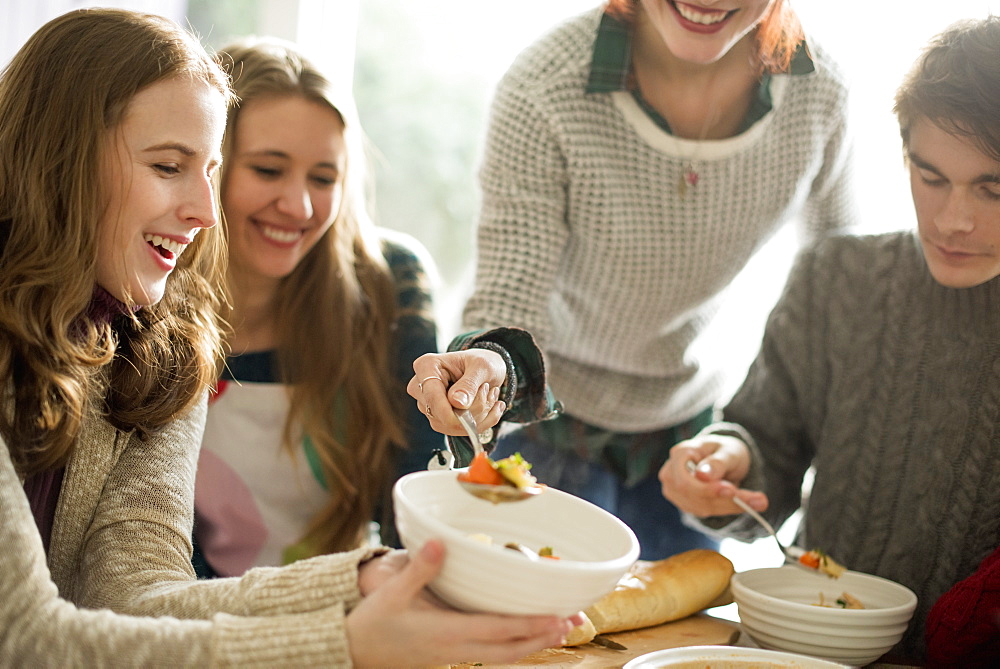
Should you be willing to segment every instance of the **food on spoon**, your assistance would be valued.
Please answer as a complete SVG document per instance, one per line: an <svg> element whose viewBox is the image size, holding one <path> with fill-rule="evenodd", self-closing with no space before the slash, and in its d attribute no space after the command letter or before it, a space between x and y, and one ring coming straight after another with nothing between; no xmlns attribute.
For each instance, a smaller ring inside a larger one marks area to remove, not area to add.
<svg viewBox="0 0 1000 669"><path fill-rule="evenodd" d="M480 452L475 455L467 470L458 474L458 480L471 483L491 485L508 485L521 489L527 488L537 484L535 477L530 474L531 465L518 453L494 462L484 453Z"/></svg>
<svg viewBox="0 0 1000 669"><path fill-rule="evenodd" d="M506 483L504 477L497 469L495 465L485 453L479 453L474 456L467 470L458 474L458 480L473 483L491 485L502 485Z"/></svg>
<svg viewBox="0 0 1000 669"><path fill-rule="evenodd" d="M826 574L833 578L839 578L847 569L835 561L822 550L815 549L806 552L799 558L799 562L806 566Z"/></svg>
<svg viewBox="0 0 1000 669"><path fill-rule="evenodd" d="M856 609L865 609L864 605L855 597L846 591L841 593L841 596L832 603L826 602L825 597L821 591L819 595L819 601L816 606L831 608Z"/></svg>
<svg viewBox="0 0 1000 669"><path fill-rule="evenodd" d="M579 645L590 641L587 635L592 626L594 635L642 628L679 620L711 606L727 604L732 601L727 589L734 570L732 562L716 551L705 549L694 549L657 561L637 561L621 579L614 589L584 611L586 617L585 630L574 628L564 645Z"/></svg>

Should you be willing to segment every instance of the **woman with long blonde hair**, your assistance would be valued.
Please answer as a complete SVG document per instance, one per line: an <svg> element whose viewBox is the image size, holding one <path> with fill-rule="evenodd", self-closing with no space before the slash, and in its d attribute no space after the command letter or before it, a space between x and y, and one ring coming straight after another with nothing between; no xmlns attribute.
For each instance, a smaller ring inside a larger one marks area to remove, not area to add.
<svg viewBox="0 0 1000 669"><path fill-rule="evenodd" d="M323 74L296 46L276 38L250 38L222 49L218 59L231 74L238 101L228 115L221 197L230 247L229 283L233 305L224 313L232 328L229 356L210 404L196 491L196 567L202 576L242 574L247 568L285 564L304 557L351 549L368 540L370 524L379 521L382 542L392 545L396 539L388 493L398 476L424 468L445 443L422 414L424 405L402 402L416 359L437 350L427 252L411 237L377 227L368 215L369 185L363 136L350 92ZM484 385L470 404L479 422L507 407L499 401L501 388ZM505 339L482 334L477 339Z"/></svg>

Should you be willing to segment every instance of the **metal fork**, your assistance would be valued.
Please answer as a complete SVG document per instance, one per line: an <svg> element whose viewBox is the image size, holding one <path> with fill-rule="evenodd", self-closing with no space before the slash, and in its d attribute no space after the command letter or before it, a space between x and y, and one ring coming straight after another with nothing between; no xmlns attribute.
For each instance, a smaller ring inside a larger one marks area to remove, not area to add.
<svg viewBox="0 0 1000 669"><path fill-rule="evenodd" d="M766 529L769 534L773 537L784 558L786 563L792 564L801 567L810 571L815 571L800 562L799 558L805 553L804 549L795 546L787 547L780 541L774 528L767 520L739 497L733 496L732 501L761 525ZM693 460L688 460L685 465L687 470L694 475L697 465Z"/></svg>

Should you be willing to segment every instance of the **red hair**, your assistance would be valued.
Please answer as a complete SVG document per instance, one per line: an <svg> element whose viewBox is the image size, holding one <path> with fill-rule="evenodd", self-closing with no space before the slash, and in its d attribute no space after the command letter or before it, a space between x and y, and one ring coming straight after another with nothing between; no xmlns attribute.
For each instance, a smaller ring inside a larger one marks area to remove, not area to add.
<svg viewBox="0 0 1000 669"><path fill-rule="evenodd" d="M796 50L804 38L804 32L799 19L786 0L775 0L756 27L757 54L762 71L773 72L783 72L787 69ZM628 25L632 25L635 20L639 0L608 0L606 9L609 14Z"/></svg>

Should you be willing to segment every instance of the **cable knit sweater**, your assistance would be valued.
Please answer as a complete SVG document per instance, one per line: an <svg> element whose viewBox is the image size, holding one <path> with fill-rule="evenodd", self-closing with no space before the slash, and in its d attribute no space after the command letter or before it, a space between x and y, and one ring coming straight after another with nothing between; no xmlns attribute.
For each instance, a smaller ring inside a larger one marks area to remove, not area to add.
<svg viewBox="0 0 1000 669"><path fill-rule="evenodd" d="M719 295L752 256L785 221L798 214L807 237L855 224L855 208L850 193L844 80L824 52L810 42L816 72L806 75L774 75L771 84L773 109L741 135L718 141L687 141L661 130L628 92L585 93L595 35L602 11L599 7L567 22L523 52L500 82L494 99L481 173L482 207L479 223L476 287L463 315L468 330L514 324L533 333L544 350L551 388L568 413L598 427L627 432L648 431L683 422L717 401L724 384L717 356L698 348L698 340L717 310ZM676 188L689 162L700 177L683 197Z"/></svg>
<svg viewBox="0 0 1000 669"><path fill-rule="evenodd" d="M924 622L933 603L954 584L970 575L1000 542L1000 277L970 289L944 288L930 276L915 234L896 232L885 236L831 238L799 259L783 295L769 318L762 347L743 385L723 413L728 424L711 426L705 431L737 434L752 446L752 468L741 486L766 492L771 503L766 515L775 527L800 507L802 477L812 464L816 474L797 544L825 550L849 567L900 582L915 591L919 603L911 625L897 651L919 661L924 655ZM758 526L745 516L706 519L705 524L745 539L761 534Z"/></svg>
<svg viewBox="0 0 1000 669"><path fill-rule="evenodd" d="M195 466L205 418L204 402L189 416L170 425L163 433L143 441L97 418L89 419L67 468L52 530L48 558L19 478L12 465L7 444L0 440L0 666L96 666L350 666L350 661L343 616L358 602L357 565L373 552L364 550L305 560L283 569L265 568L250 571L244 578L195 581L190 562Z"/></svg>

